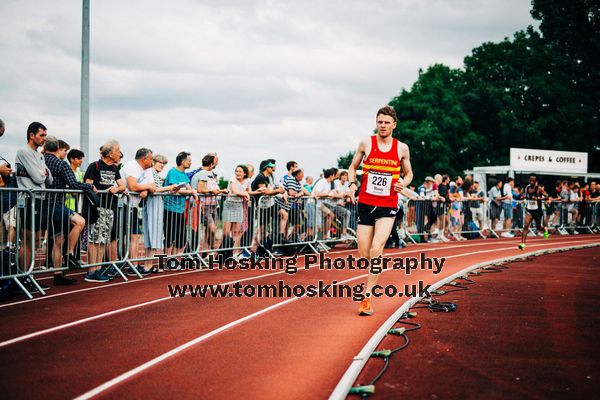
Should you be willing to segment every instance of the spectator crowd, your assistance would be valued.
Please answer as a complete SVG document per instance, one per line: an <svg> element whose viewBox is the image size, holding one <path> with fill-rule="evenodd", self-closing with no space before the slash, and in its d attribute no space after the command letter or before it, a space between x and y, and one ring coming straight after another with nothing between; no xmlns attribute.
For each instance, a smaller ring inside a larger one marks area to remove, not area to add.
<svg viewBox="0 0 600 400"><path fill-rule="evenodd" d="M147 148L139 148L132 159L124 161L119 142L110 139L100 147L98 158L91 161L84 172L80 168L86 155L62 140L47 135L46 126L34 121L27 129L26 145L17 151L14 165L0 155L0 187L4 187L1 200L3 248L17 252L21 270L34 263L32 250L16 243L34 243L36 249L46 248L45 267L55 271L54 285L74 284L75 279L65 275L65 270L80 268L85 253L84 265L89 267L84 279L89 282L107 283L122 271L134 277L160 272L153 257L158 254L203 256L204 263L211 252L219 249L235 259L295 253L307 246L325 247L327 243L351 241L356 228L355 193L350 192L347 171L329 167L318 177L305 176L304 170L294 161L287 162L284 176L279 179L276 174L277 166L274 158L261 161L257 169L251 164L238 164L226 185L221 184L215 170L219 163L219 155L211 152L202 157L200 168L191 170L192 154L184 151L176 155L174 166L166 171L167 158ZM512 178L497 181L486 193L470 175L452 179L447 175L438 174L400 192L398 199L397 229L393 230L387 247L404 246L404 239L435 241L464 240L493 232L511 238L523 228L523 188L517 186ZM548 190L540 184L545 226L563 227L576 234L579 226L597 227L600 192L595 182L581 184L569 181L561 181ZM28 190L32 197L20 208L16 189ZM0 119L0 136L4 133L5 125Z"/></svg>

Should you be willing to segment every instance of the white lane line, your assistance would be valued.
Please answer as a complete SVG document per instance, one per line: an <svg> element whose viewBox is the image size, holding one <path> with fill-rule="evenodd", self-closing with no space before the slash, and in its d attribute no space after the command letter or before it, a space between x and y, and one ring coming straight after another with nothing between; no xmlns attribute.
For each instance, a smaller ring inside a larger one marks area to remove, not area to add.
<svg viewBox="0 0 600 400"><path fill-rule="evenodd" d="M0 343L0 348L17 343L43 335L47 334L107 317L146 306L154 304L174 298L167 296L161 298L148 301L117 309L77 320L37 331L24 335L1 342ZM230 285L239 282L244 282L285 273L285 269L277 272L269 273L232 281L212 284L212 287L226 285ZM445 257L446 259L481 253L493 252L502 250L510 249L514 247L506 247L506 248L483 250L464 254ZM391 252L386 255L406 254L409 252ZM298 271L305 271L303 268Z"/></svg>
<svg viewBox="0 0 600 400"><path fill-rule="evenodd" d="M370 356L375 349L382 341L390 328L398 321L401 316L422 299L422 297L415 297L406 301L399 306L377 330L368 340L358 354L353 358L344 374L340 379L329 397L329 400L341 400L348 398L348 392L370 358ZM600 242L592 242L584 244L572 246L548 248L530 252L525 252L516 256L503 257L490 260L471 265L453 274L447 276L435 283L431 284L430 291L438 289L450 282L475 270L498 263L511 263L522 257L537 256L542 256L552 253L556 250L575 250L585 248L590 248L598 246ZM538 247L542 245L535 245Z"/></svg>
<svg viewBox="0 0 600 400"><path fill-rule="evenodd" d="M306 297L306 295L285 300L231 322L185 343L142 364L108 381L85 393L75 398L75 400L84 400L89 399L134 376L185 350L214 336L226 330L270 311ZM486 252L506 250L515 250L514 246L504 248L482 251L478 251L457 255L449 256L445 258L456 258ZM341 284L367 277L368 273L337 282ZM529 247L541 247L551 243L543 243L545 244L532 245ZM394 270L392 269L382 270L382 273ZM552 243L552 244L561 244L566 242Z"/></svg>
<svg viewBox="0 0 600 400"><path fill-rule="evenodd" d="M131 310L154 304L171 299L178 298L180 297L176 297L167 296L161 298L121 308L99 314L49 328L38 331L15 338L0 342L0 348L39 336L78 325L110 316ZM217 283L209 286L217 286L235 284L235 283L253 280L277 274L285 273L285 270L279 272L260 275L237 280L227 282Z"/></svg>
<svg viewBox="0 0 600 400"><path fill-rule="evenodd" d="M99 285L85 288L68 291L60 293L47 295L0 305L0 309L2 308L14 306L21 304L74 294L95 290L109 288L125 284L131 284L141 282L146 282L150 280L159 279L198 272L215 271L220 271L217 269L210 269L205 269L180 272L170 274L147 277L143 279L138 279ZM483 241L480 243L465 243L460 245L446 246L442 243L438 246L412 250L407 250L405 249L399 253L385 253L388 254L408 254L418 252L443 250L457 248L476 246L483 246L488 245L492 242L487 241ZM502 244L514 240L514 239L504 239L492 239L494 242ZM356 249L350 249L337 252L328 253L325 255L330 255L356 251ZM538 238L531 238L535 241L544 239ZM299 257L305 257L305 255L301 255Z"/></svg>

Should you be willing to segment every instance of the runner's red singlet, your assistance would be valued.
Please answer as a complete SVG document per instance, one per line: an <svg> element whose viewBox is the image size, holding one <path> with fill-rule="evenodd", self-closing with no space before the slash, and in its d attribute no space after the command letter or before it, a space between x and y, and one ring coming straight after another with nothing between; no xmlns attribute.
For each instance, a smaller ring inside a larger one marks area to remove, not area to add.
<svg viewBox="0 0 600 400"><path fill-rule="evenodd" d="M363 163L363 174L361 180L361 185L358 202L364 204L381 207L397 208L398 204L398 196L393 187L400 177L401 168L400 159L398 155L398 140L393 138L391 149L387 152L382 152L379 148L377 142L377 135L371 136L371 151Z"/></svg>

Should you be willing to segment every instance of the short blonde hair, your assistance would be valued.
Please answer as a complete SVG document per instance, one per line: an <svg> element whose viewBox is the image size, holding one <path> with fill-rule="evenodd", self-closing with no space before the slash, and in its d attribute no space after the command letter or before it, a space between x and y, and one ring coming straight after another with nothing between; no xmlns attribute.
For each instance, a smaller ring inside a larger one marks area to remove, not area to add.
<svg viewBox="0 0 600 400"><path fill-rule="evenodd" d="M154 163L160 162L161 163L166 164L168 163L168 159L163 155L158 154L154 155L153 160Z"/></svg>

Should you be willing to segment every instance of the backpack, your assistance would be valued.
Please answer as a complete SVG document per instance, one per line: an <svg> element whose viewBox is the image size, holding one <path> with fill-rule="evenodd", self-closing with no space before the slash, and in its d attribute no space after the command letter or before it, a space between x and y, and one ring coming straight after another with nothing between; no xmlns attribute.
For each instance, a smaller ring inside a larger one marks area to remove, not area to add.
<svg viewBox="0 0 600 400"><path fill-rule="evenodd" d="M3 214L12 209L17 203L18 192L14 191L2 191L2 197L0 203L1 208L0 211ZM5 183L7 188L18 188L15 176L2 177Z"/></svg>

